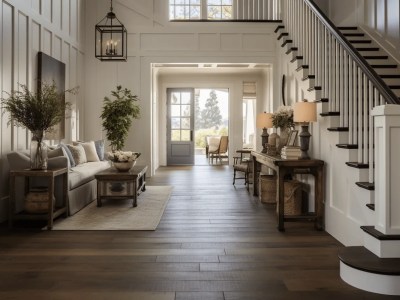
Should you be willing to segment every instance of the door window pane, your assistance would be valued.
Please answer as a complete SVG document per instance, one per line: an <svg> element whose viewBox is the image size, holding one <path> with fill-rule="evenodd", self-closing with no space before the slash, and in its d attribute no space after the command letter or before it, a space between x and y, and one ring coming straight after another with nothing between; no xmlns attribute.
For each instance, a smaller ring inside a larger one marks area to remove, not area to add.
<svg viewBox="0 0 400 300"><path fill-rule="evenodd" d="M191 96L191 94L189 93L182 93L181 96L181 104L190 104Z"/></svg>
<svg viewBox="0 0 400 300"><path fill-rule="evenodd" d="M181 140L180 135L180 130L171 130L171 141L179 141Z"/></svg>
<svg viewBox="0 0 400 300"><path fill-rule="evenodd" d="M174 117L180 117L181 115L180 108L182 107L179 105L171 105L171 116Z"/></svg>
<svg viewBox="0 0 400 300"><path fill-rule="evenodd" d="M190 117L190 105L183 105L181 106L182 108L182 113L181 115L185 117Z"/></svg>
<svg viewBox="0 0 400 300"><path fill-rule="evenodd" d="M180 118L171 118L171 128L174 129L180 129Z"/></svg>
<svg viewBox="0 0 400 300"><path fill-rule="evenodd" d="M171 102L171 104L180 104L180 93L172 93Z"/></svg>
<svg viewBox="0 0 400 300"><path fill-rule="evenodd" d="M181 141L190 141L190 130L182 130L181 133Z"/></svg>
<svg viewBox="0 0 400 300"><path fill-rule="evenodd" d="M190 118L182 118L181 121L181 128L184 129L188 129L192 128L190 126Z"/></svg>

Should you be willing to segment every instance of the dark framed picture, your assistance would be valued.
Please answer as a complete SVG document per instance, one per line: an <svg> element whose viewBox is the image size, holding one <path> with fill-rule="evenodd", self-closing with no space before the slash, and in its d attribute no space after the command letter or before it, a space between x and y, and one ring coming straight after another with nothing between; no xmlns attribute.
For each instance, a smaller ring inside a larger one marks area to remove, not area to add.
<svg viewBox="0 0 400 300"><path fill-rule="evenodd" d="M298 134L298 130L292 130L289 135L286 146L294 146L295 144L296 138Z"/></svg>

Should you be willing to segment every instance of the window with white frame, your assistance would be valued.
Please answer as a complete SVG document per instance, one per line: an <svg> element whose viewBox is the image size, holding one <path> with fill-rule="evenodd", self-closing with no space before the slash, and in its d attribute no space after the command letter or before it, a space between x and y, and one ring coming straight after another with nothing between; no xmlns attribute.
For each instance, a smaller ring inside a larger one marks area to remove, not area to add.
<svg viewBox="0 0 400 300"><path fill-rule="evenodd" d="M233 5L232 0L169 0L169 16L170 20L197 20L201 19L218 20L227 20L232 19L233 13Z"/></svg>
<svg viewBox="0 0 400 300"><path fill-rule="evenodd" d="M172 20L195 19L200 19L201 17L201 6L202 0L171 0L169 1L170 5L170 19Z"/></svg>
<svg viewBox="0 0 400 300"><path fill-rule="evenodd" d="M232 19L233 11L233 7L232 0L208 0L207 7L207 19L216 20L227 20Z"/></svg>

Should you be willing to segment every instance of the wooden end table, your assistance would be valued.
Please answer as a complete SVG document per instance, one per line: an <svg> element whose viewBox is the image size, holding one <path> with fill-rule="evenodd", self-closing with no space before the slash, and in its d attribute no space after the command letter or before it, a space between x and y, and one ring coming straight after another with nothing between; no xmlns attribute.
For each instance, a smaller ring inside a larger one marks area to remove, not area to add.
<svg viewBox="0 0 400 300"><path fill-rule="evenodd" d="M68 187L68 168L56 168L58 169L38 170L32 170L28 169L22 170L10 170L10 186L9 209L9 227L12 228L14 220L48 220L47 228L48 230L52 229L54 219L63 214L67 217L68 215L67 195ZM23 212L19 213L15 213L16 204L15 193L15 181L17 177L25 177L25 196L29 192L30 184L30 178L35 177L40 177L48 179L48 192L49 206L48 213L42 214L36 214ZM56 176L63 176L63 192L62 207L55 207L53 202L54 188L54 182Z"/></svg>
<svg viewBox="0 0 400 300"><path fill-rule="evenodd" d="M110 168L99 173L95 175L97 182L97 206L100 207L102 206L102 199L110 198L111 199L133 199L133 207L137 207L137 197L140 193L145 191L146 178L147 166L135 166L127 172L119 172L114 168Z"/></svg>

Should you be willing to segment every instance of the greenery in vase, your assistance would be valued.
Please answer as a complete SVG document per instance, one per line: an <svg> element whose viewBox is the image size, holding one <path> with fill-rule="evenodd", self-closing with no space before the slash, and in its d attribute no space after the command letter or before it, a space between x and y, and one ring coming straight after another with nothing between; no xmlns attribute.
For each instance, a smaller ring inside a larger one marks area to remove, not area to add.
<svg viewBox="0 0 400 300"><path fill-rule="evenodd" d="M121 86L117 86L117 91L111 91L111 95L116 99L112 100L107 97L104 98L101 117L103 121L102 122L103 129L106 131L106 136L110 143L111 149L114 151L122 150L123 147L133 120L139 118L140 114L140 106L135 102L139 100L137 96L132 94L132 92L126 88L124 90Z"/></svg>
<svg viewBox="0 0 400 300"><path fill-rule="evenodd" d="M293 128L295 125L293 119L293 111L292 107L288 106L282 106L278 108L276 112L272 114L272 122L274 127L277 128Z"/></svg>
<svg viewBox="0 0 400 300"><path fill-rule="evenodd" d="M75 93L77 88L60 92L58 92L55 83L50 84L42 82L41 89L36 93L30 91L26 85L20 84L20 90L7 93L8 97L6 98L1 98L3 112L7 111L9 115L8 125L14 122L14 126L24 127L33 132L41 132L50 131L53 126L61 122L65 115L65 110L70 109L71 103L63 101L65 92Z"/></svg>

